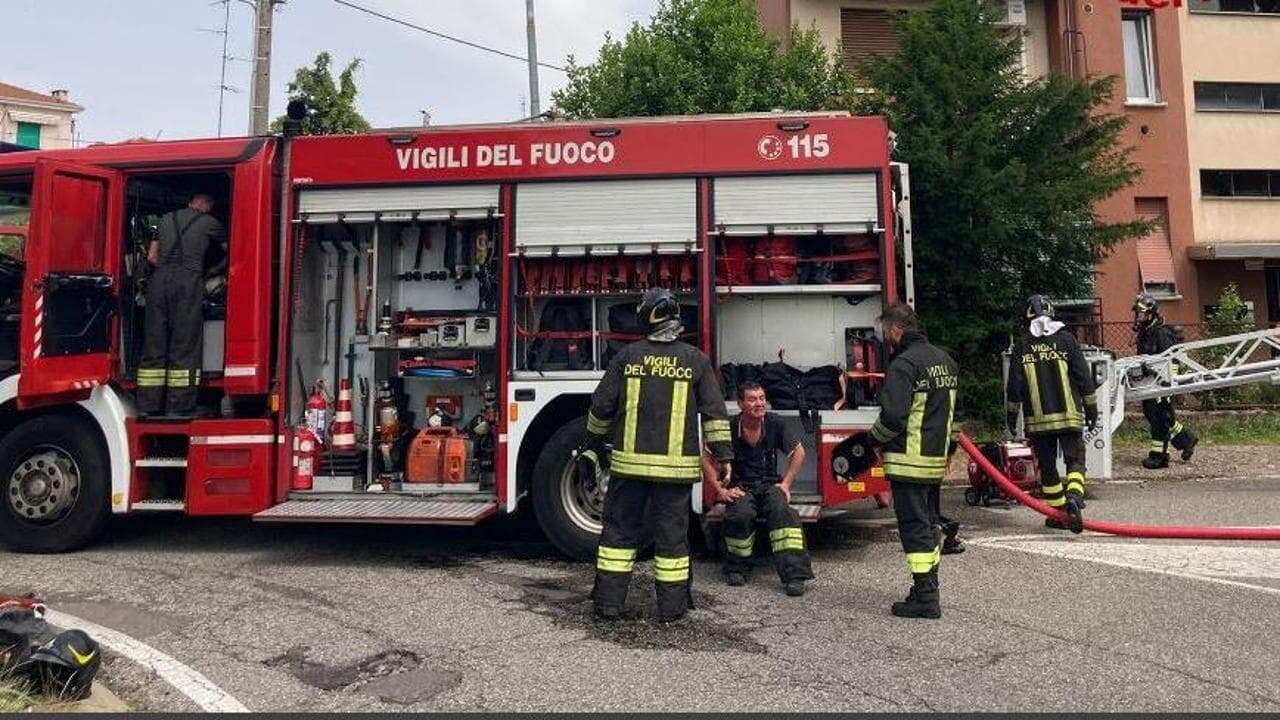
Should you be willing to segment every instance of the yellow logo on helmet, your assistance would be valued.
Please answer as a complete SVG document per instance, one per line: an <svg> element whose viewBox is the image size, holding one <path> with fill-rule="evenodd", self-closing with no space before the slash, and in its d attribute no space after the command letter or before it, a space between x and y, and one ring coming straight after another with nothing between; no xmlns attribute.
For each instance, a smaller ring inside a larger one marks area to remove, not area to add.
<svg viewBox="0 0 1280 720"><path fill-rule="evenodd" d="M68 647L68 649L76 661L78 665L85 666L96 656L97 650L92 650L86 654L82 654L72 647Z"/></svg>

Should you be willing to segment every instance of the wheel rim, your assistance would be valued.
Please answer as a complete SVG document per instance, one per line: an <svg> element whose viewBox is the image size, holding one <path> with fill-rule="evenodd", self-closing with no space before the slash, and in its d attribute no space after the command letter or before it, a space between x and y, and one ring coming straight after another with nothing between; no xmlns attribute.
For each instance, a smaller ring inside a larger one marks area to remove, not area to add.
<svg viewBox="0 0 1280 720"><path fill-rule="evenodd" d="M4 493L10 511L24 521L35 524L50 524L62 519L75 504L80 492L80 470L72 455L60 447L49 445L43 445L35 448L17 464L8 479Z"/></svg>
<svg viewBox="0 0 1280 720"><path fill-rule="evenodd" d="M575 463L570 459L562 473L560 488L561 503L572 524L595 535L602 531L602 524L604 499L608 484L609 474L607 470L603 470L597 474L593 480L583 481L576 472Z"/></svg>

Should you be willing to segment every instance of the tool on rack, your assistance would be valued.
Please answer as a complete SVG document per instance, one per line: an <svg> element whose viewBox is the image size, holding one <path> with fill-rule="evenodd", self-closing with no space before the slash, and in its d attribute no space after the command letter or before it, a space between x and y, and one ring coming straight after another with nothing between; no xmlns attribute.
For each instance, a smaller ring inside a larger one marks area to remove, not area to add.
<svg viewBox="0 0 1280 720"><path fill-rule="evenodd" d="M415 214L412 226L417 234L417 246L414 258L414 269L418 271L421 267L424 251L430 248L430 242L429 235L424 229L417 215Z"/></svg>

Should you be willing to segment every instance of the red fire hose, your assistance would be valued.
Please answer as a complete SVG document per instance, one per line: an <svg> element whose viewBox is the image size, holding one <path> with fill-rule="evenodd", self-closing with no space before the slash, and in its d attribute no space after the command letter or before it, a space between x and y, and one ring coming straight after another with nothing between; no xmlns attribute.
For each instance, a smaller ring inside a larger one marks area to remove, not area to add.
<svg viewBox="0 0 1280 720"><path fill-rule="evenodd" d="M1280 541L1280 528L1250 528L1147 526L1085 519L1083 528L1101 533L1126 537L1163 539L1234 540L1265 540ZM985 474L1001 487L1004 492L1026 506L1048 517L1066 522L1066 515L1062 511L1052 508L1021 490L983 455L970 437L963 433L958 433L957 438L960 445Z"/></svg>

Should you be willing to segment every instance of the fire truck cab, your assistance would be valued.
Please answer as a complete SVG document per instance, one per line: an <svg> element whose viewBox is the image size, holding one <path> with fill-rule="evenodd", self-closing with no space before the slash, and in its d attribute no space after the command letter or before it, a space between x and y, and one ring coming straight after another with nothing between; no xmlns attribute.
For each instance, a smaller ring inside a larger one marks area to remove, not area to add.
<svg viewBox="0 0 1280 720"><path fill-rule="evenodd" d="M393 130L350 136L249 138L127 144L0 154L0 222L17 241L0 248L0 539L18 552L60 552L83 546L100 534L112 513L151 512L243 516L264 522L362 522L472 525L529 507L554 545L573 557L590 557L598 534L607 475L590 482L573 472L570 454L584 436L588 397L620 345L637 337L633 309L639 293L657 284L674 289L686 309L686 340L708 352L723 372L729 401L736 381L763 377L779 414L799 428L810 453L792 498L807 522L839 514L856 502L886 502L879 468L842 480L830 471L832 448L875 421L875 369L883 362L873 326L885 301L911 298L907 169L889 163L889 130L882 119L817 113L612 120ZM148 246L159 218L197 193L210 194L229 241L207 264L228 269L207 279L200 418L139 418L133 399L142 338ZM699 485L691 495L691 509L714 521L719 510Z"/></svg>

